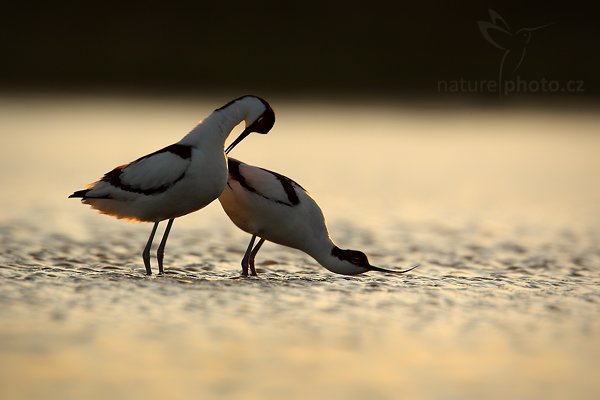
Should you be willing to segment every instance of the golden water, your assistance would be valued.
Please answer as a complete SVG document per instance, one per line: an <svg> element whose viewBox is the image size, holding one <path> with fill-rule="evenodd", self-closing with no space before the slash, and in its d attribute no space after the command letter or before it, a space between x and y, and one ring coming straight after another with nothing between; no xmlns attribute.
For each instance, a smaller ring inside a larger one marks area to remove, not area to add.
<svg viewBox="0 0 600 400"><path fill-rule="evenodd" d="M395 399L400 398L597 398L600 393L600 214L600 117L591 113L457 109L409 109L390 105L314 104L272 100L278 120L270 135L253 135L235 149L235 158L286 174L307 188L323 207L334 239L341 247L365 250L374 264L394 268L421 262L421 268L403 276L369 275L348 278L327 272L304 254L267 243L257 258L258 279L239 279L239 263L249 237L231 224L217 203L175 222L166 255L167 275L144 277L140 254L151 226L130 224L99 215L66 196L114 167L178 140L197 120L228 99L199 100L43 97L0 98L0 241L0 393L3 398L291 398Z"/></svg>

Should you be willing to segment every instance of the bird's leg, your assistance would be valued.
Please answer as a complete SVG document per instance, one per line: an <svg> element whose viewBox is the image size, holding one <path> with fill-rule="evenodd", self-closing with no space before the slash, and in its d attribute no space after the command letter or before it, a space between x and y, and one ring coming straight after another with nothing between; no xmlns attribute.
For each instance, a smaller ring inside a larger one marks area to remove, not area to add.
<svg viewBox="0 0 600 400"><path fill-rule="evenodd" d="M157 251L157 258L159 269L159 274L164 274L163 265L164 251L169 233L173 223L174 219L174 218L168 220L167 226L163 235L163 237Z"/></svg>
<svg viewBox="0 0 600 400"><path fill-rule="evenodd" d="M262 238L260 240L254 248L251 253L249 259L249 265L252 277L253 276L257 276L257 274L255 268L255 263L254 263L256 255L265 241L265 240L266 239Z"/></svg>
<svg viewBox="0 0 600 400"><path fill-rule="evenodd" d="M143 251L142 255L147 275L151 275L152 273L150 263L150 250L159 222L158 220L154 225L147 243Z"/></svg>
<svg viewBox="0 0 600 400"><path fill-rule="evenodd" d="M242 270L242 275L247 276L248 276L248 271L249 259L256 237L255 233L254 235L253 233L251 240L243 258L241 262Z"/></svg>

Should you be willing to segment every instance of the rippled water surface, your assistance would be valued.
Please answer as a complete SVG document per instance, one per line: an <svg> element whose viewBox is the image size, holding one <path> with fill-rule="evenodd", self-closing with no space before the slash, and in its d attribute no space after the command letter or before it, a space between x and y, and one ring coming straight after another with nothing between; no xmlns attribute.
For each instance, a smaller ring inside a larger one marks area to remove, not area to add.
<svg viewBox="0 0 600 400"><path fill-rule="evenodd" d="M114 167L179 139L197 120L224 101L42 98L0 99L0 178L4 189L0 198L0 392L3 398L249 398L445 399L482 398L597 398L600 394L600 195L600 118L591 114L522 111L410 110L390 106L314 105L272 101L278 115L277 125L268 136L251 136L236 149L236 158L284 173L304 185L322 205L337 245L364 250L375 265L397 268L420 262L420 268L401 276L372 274L349 278L329 273L303 253L266 243L257 259L259 278L240 278L238 265L250 237L232 226L218 204L176 221L167 247L165 276L145 277L140 255L151 225L131 224L99 215L66 196Z"/></svg>

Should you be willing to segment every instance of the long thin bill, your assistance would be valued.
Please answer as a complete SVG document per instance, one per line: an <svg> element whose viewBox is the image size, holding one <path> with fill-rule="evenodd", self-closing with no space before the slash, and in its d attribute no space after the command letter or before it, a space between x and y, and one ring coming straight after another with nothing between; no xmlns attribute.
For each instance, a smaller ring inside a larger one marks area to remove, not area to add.
<svg viewBox="0 0 600 400"><path fill-rule="evenodd" d="M245 130L226 148L225 153L227 154L239 143L247 136L251 133L251 131L247 129L243 129Z"/></svg>
<svg viewBox="0 0 600 400"><path fill-rule="evenodd" d="M378 267L374 266L370 266L370 271L376 271L380 272L398 274L402 274L411 271L420 266L420 264L417 264L408 269L399 271L395 270L391 270Z"/></svg>

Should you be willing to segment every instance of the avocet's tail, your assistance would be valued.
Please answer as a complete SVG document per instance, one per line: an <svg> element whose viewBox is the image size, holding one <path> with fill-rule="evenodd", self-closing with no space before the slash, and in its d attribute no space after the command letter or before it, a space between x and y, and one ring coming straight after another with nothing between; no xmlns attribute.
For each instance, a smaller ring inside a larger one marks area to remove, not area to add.
<svg viewBox="0 0 600 400"><path fill-rule="evenodd" d="M86 198L86 194L91 190L89 189L83 189L85 190L80 190L75 192L69 196L67 197L70 198L82 198L82 199Z"/></svg>

